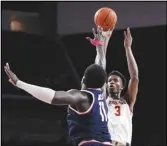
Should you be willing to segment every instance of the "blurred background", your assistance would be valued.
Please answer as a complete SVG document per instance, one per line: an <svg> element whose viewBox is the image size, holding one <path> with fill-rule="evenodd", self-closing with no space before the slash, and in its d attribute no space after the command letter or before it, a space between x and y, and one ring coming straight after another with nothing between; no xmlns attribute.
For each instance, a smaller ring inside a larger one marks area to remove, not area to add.
<svg viewBox="0 0 167 146"><path fill-rule="evenodd" d="M14 87L8 83L8 79L3 70L3 65L8 61L13 71L17 74L20 79L29 83L47 87L58 90L67 90L73 88L80 89L80 81L84 71L87 66L94 62L96 51L94 47L84 38L88 36L93 37L91 30L95 26L93 17L96 11L102 7L109 7L115 10L118 17L118 21L108 46L107 57L107 74L114 69L118 70L124 74L128 80L129 76L123 43L123 30L130 26L133 39L133 44L132 49L138 65L140 78L139 91L136 104L134 109L132 146L140 145L166 145L165 131L166 127L165 108L166 107L165 100L165 78L166 24L166 2L6 2L1 2L1 23L2 79L2 141L2 145L67 145L71 145L67 130L66 117L66 106L60 107L52 106L41 102L35 99L28 94Z"/></svg>

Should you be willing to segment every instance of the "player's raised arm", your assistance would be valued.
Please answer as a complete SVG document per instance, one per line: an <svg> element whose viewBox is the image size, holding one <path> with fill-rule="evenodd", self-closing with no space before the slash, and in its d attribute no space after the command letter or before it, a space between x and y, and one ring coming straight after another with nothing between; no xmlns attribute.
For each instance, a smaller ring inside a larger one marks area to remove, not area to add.
<svg viewBox="0 0 167 146"><path fill-rule="evenodd" d="M103 28L97 27L97 33L93 27L92 31L94 36L94 39L92 39L89 37L86 38L89 40L95 47L96 45L96 52L97 52L95 60L95 64L99 65L103 67L103 69L106 69L106 54L108 43L112 33L112 29L111 31L107 31L105 32L101 29Z"/></svg>
<svg viewBox="0 0 167 146"><path fill-rule="evenodd" d="M9 82L10 82L15 86L27 92L36 98L42 101L50 104L61 105L61 104L66 105L70 104L71 105L75 105L82 101L86 100L85 96L81 95L79 91L74 94L68 93L70 92L60 91L55 91L51 89L34 85L29 84L22 81L18 79L18 77L11 71L8 62L5 67L4 66L5 71L9 78ZM79 94L76 94L77 93Z"/></svg>
<svg viewBox="0 0 167 146"><path fill-rule="evenodd" d="M127 31L124 32L124 45L126 53L127 60L129 73L130 75L130 79L128 87L128 90L126 95L130 98L130 105L133 109L133 107L136 101L136 98L138 90L138 85L139 81L138 70L137 64L134 57L131 49L132 41L132 37L131 35L130 30L131 29L127 28Z"/></svg>
<svg viewBox="0 0 167 146"><path fill-rule="evenodd" d="M100 65L105 71L106 69L106 56L107 48L110 38L112 34L113 30L105 31L101 30L103 29L99 27L97 27L97 34L94 28L92 30L94 37L94 39L92 39L89 37L86 38L89 40L95 47L96 45L96 51L97 53L95 59L95 64ZM104 84L103 88L102 88L104 96L106 96L106 84Z"/></svg>

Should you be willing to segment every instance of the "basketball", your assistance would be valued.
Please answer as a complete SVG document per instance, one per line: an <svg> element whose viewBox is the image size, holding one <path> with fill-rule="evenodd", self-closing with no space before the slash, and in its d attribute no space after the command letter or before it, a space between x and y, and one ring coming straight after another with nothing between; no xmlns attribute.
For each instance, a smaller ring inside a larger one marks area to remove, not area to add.
<svg viewBox="0 0 167 146"><path fill-rule="evenodd" d="M117 16L114 10L110 9L111 8L103 7L105 8L101 8L95 13L94 18L94 19L96 26L101 26L99 27L103 28L104 31L107 31L113 29L115 27L117 20Z"/></svg>

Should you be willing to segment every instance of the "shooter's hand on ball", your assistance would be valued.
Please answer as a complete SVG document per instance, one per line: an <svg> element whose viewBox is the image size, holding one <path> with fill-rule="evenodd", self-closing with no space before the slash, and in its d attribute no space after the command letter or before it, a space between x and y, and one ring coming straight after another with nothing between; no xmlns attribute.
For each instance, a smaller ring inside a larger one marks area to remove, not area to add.
<svg viewBox="0 0 167 146"><path fill-rule="evenodd" d="M5 64L4 69L9 78L9 82L11 82L15 87L18 80L19 80L17 76L10 70L10 67L8 63L6 63L6 66Z"/></svg>

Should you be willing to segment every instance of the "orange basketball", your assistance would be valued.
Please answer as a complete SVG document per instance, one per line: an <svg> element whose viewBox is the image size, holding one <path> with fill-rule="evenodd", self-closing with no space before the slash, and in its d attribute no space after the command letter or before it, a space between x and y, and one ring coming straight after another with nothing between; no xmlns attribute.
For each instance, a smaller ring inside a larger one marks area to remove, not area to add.
<svg viewBox="0 0 167 146"><path fill-rule="evenodd" d="M96 25L102 27L100 28L104 28L102 29L106 31L113 29L115 27L117 20L117 16L114 10L113 10L109 8L106 7L102 8L97 11L94 16L94 20Z"/></svg>

